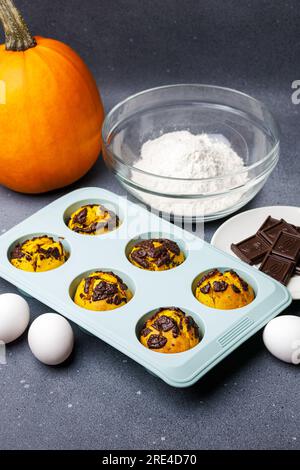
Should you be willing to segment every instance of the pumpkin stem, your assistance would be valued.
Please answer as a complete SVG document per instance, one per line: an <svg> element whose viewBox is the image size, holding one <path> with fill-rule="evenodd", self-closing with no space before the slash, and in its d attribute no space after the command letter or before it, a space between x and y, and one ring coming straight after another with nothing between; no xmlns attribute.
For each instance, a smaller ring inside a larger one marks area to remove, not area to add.
<svg viewBox="0 0 300 470"><path fill-rule="evenodd" d="M35 38L31 35L27 26L23 18L18 10L15 6L13 0L0 0L0 19L3 25L4 30L5 34L5 38L6 50L11 51L24 51L37 45Z"/></svg>

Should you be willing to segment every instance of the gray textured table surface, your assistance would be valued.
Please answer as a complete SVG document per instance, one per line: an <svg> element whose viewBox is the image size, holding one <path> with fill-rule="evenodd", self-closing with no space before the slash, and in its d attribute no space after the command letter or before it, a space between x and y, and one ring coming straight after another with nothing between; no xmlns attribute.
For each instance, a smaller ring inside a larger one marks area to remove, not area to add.
<svg viewBox="0 0 300 470"><path fill-rule="evenodd" d="M260 333L246 343L192 388L181 390L171 388L147 373L144 369L101 341L86 335L75 326L76 344L74 356L68 364L57 368L49 368L36 361L30 353L25 336L8 347L8 364L0 368L0 448L5 449L77 449L150 449L238 449L300 449L300 435L299 368L286 365L274 359L264 348ZM266 186L249 207L281 204L300 205L299 176L299 107L291 103L291 82L299 78L297 63L300 54L299 27L300 14L298 0L275 2L271 0L228 1L180 0L113 0L42 0L38 1L16 0L34 33L63 40L75 48L90 66L101 89L106 110L128 95L148 87L177 82L196 82L216 84L237 88L265 101L273 111L282 128L282 153L280 162ZM6 230L67 191L33 197L16 194L0 187L0 211L1 229ZM122 190L100 161L94 169L73 187L101 186L123 194ZM48 311L47 307L32 299L30 303L33 318ZM220 222L206 225L206 236L208 241ZM0 292L14 292L16 288L1 280ZM296 302L288 309L288 313L299 314L300 304Z"/></svg>

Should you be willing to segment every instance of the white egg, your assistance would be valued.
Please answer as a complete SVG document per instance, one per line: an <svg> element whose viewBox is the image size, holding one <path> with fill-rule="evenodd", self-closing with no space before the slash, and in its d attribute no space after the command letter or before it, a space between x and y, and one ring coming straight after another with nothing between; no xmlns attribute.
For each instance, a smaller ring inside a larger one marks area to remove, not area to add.
<svg viewBox="0 0 300 470"><path fill-rule="evenodd" d="M263 340L266 347L269 351L272 354L277 358L287 363L298 364L300 363L300 317L289 315L285 315L276 318L270 321L266 326L263 333Z"/></svg>
<svg viewBox="0 0 300 470"><path fill-rule="evenodd" d="M25 299L20 296L16 294L11 293L8 293L0 295L0 340L7 344L17 339L23 334L27 327L29 323L30 315L30 311L29 306Z"/></svg>
<svg viewBox="0 0 300 470"><path fill-rule="evenodd" d="M50 365L57 365L65 361L70 355L73 349L74 341L74 336L73 331L68 321L60 315L53 313L48 313L40 316L33 322L29 329L28 336L29 347L36 358L45 364Z"/></svg>

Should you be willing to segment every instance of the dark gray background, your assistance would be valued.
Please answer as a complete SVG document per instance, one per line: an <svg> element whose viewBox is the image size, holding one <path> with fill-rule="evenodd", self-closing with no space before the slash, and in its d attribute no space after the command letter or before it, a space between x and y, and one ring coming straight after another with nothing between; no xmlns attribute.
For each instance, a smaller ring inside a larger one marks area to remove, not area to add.
<svg viewBox="0 0 300 470"><path fill-rule="evenodd" d="M75 325L76 345L74 356L68 364L57 368L48 368L35 360L28 349L26 336L8 347L8 364L0 368L0 449L80 448L107 449L238 449L300 449L300 435L299 368L280 363L265 350L259 333L240 348L192 388L181 390L171 388L149 374L139 366L101 341L83 334ZM34 34L52 37L65 41L78 51L92 69L102 93L106 110L130 94L152 86L181 82L200 82L237 88L262 100L272 109L282 129L282 153L280 162L264 189L248 207L281 204L299 205L299 107L291 103L291 82L300 78L299 0L259 0L125 0L16 0ZM0 210L1 230L8 229L70 189L34 197L21 195L0 187ZM73 187L100 186L124 193L100 160L94 169ZM32 318L48 311L47 307L31 299ZM220 222L206 225L206 234L208 241ZM0 292L15 292L14 287L0 280ZM299 314L300 304L295 302L287 313Z"/></svg>

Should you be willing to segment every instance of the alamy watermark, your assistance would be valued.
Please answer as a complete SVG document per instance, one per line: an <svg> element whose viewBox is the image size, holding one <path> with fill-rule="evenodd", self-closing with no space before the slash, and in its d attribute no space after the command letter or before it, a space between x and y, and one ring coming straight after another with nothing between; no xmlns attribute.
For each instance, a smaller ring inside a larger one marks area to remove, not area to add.
<svg viewBox="0 0 300 470"><path fill-rule="evenodd" d="M5 343L1 340L0 341L0 365L5 365L7 364L6 353L6 347Z"/></svg>
<svg viewBox="0 0 300 470"><path fill-rule="evenodd" d="M296 105L300 104L300 80L295 80L294 82L293 80L291 87L294 91L291 96L292 103Z"/></svg>
<svg viewBox="0 0 300 470"><path fill-rule="evenodd" d="M292 363L296 365L300 364L300 339L298 339L293 342L292 347L293 351L291 359L292 359Z"/></svg>
<svg viewBox="0 0 300 470"><path fill-rule="evenodd" d="M106 208L117 214L120 220L120 225L118 230L111 231L110 236L111 239L128 240L139 238L171 238L180 243L181 240L188 244L197 238L204 239L204 225L205 218L197 213L193 214L189 206L189 217L184 216L186 207L183 203L179 205L179 215L170 213L170 206L166 204L164 207L165 211L156 210L140 201L132 203L128 197L115 195L115 201L105 201Z"/></svg>

